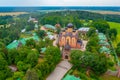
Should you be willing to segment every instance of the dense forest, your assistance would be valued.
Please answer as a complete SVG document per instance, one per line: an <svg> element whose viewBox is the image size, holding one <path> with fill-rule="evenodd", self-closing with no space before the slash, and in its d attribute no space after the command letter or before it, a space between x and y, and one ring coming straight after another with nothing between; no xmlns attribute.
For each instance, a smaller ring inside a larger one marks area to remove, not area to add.
<svg viewBox="0 0 120 80"><path fill-rule="evenodd" d="M68 11L55 12L47 13L43 16L39 18L40 23L42 24L49 23L53 25L55 25L56 21L57 23L61 23L61 25L64 25L68 22L75 22L73 21L77 19L81 20L79 19L88 20L95 20L100 19L110 21L116 22L120 22L120 15L105 15L97 13L94 13L86 11L72 11L68 10Z"/></svg>

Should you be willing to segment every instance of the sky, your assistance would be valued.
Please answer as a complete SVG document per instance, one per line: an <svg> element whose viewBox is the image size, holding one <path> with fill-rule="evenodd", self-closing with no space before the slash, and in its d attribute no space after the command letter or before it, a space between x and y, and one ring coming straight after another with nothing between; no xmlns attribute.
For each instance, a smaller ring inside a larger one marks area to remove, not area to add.
<svg viewBox="0 0 120 80"><path fill-rule="evenodd" d="M120 0L0 0L0 6L120 6Z"/></svg>

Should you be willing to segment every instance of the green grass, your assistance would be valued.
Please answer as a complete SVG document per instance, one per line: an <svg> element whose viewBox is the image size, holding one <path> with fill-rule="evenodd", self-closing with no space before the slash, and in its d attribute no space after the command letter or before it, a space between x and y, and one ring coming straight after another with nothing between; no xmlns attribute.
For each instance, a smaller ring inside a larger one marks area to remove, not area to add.
<svg viewBox="0 0 120 80"><path fill-rule="evenodd" d="M118 34L116 40L114 41L113 42L114 47L116 47L116 46L120 41L120 23L112 22L108 22L110 26L111 29L114 28L117 30Z"/></svg>
<svg viewBox="0 0 120 80"><path fill-rule="evenodd" d="M118 34L120 34L120 23L112 22L108 22L110 26L110 28L114 28L117 29Z"/></svg>
<svg viewBox="0 0 120 80"><path fill-rule="evenodd" d="M102 80L120 80L120 78L119 78L115 76L105 75L103 75L99 78Z"/></svg>

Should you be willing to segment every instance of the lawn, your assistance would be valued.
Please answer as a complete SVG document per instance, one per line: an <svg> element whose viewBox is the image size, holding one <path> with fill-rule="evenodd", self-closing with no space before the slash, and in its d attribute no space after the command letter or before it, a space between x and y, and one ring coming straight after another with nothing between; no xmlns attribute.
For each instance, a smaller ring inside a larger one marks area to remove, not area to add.
<svg viewBox="0 0 120 80"><path fill-rule="evenodd" d="M120 78L119 78L115 76L106 75L102 75L100 78L100 80L120 80Z"/></svg>
<svg viewBox="0 0 120 80"><path fill-rule="evenodd" d="M108 22L110 26L110 28L114 28L117 29L118 34L116 39L113 43L113 44L115 48L118 42L119 44L120 40L120 23L112 22Z"/></svg>
<svg viewBox="0 0 120 80"><path fill-rule="evenodd" d="M120 23L112 22L108 22L110 26L110 28L114 28L117 29L119 35L120 33Z"/></svg>

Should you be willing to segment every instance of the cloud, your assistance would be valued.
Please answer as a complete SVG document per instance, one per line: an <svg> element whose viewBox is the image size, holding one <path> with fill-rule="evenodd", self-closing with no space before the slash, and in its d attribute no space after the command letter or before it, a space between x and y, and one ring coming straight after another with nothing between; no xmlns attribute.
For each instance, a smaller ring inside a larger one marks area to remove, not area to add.
<svg viewBox="0 0 120 80"><path fill-rule="evenodd" d="M0 6L120 6L120 0L0 0Z"/></svg>

